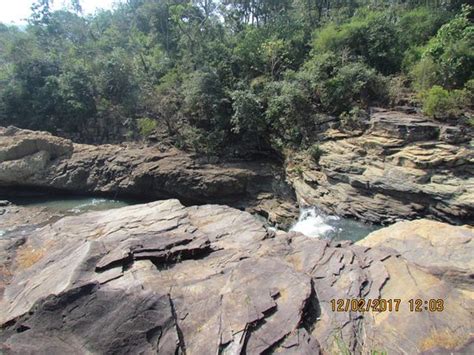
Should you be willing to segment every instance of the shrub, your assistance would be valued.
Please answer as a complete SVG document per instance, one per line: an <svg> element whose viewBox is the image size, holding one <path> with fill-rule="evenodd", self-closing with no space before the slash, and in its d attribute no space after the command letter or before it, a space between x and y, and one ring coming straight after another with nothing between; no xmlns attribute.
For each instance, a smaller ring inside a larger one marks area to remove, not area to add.
<svg viewBox="0 0 474 355"><path fill-rule="evenodd" d="M431 117L439 119L448 118L453 118L460 115L465 105L467 105L467 92L464 90L457 90L449 91L439 86L435 85L428 91L422 94L423 112Z"/></svg>
<svg viewBox="0 0 474 355"><path fill-rule="evenodd" d="M319 163L321 157L324 153L320 146L316 144L314 144L308 149L308 153L314 162L317 164Z"/></svg>
<svg viewBox="0 0 474 355"><path fill-rule="evenodd" d="M366 129L367 123L369 117L368 113L364 110L356 106L348 112L344 112L340 115L341 125L343 128L351 131L353 130L357 130Z"/></svg>
<svg viewBox="0 0 474 355"><path fill-rule="evenodd" d="M308 132L307 125L311 122L307 119L311 114L311 108L310 95L307 89L302 82L288 77L287 80L269 83L265 89L265 95L267 107L265 113L265 118L272 129L273 133L283 138L283 141L294 144L299 145Z"/></svg>
<svg viewBox="0 0 474 355"><path fill-rule="evenodd" d="M236 90L231 93L233 113L231 121L232 125L232 131L235 133L239 133L242 131L246 131L250 133L257 133L265 128L262 116L262 106L258 97L251 90Z"/></svg>
<svg viewBox="0 0 474 355"><path fill-rule="evenodd" d="M463 6L463 10L452 20L441 27L434 38L431 39L422 55L421 62L432 61L429 65L431 70L436 73L436 84L441 85L446 88L460 88L469 80L473 77L474 71L474 26L469 18L472 7L468 6Z"/></svg>
<svg viewBox="0 0 474 355"><path fill-rule="evenodd" d="M138 128L141 135L141 136L145 138L150 136L156 129L157 125L156 121L150 118L141 118L137 120Z"/></svg>
<svg viewBox="0 0 474 355"><path fill-rule="evenodd" d="M435 8L421 7L404 12L401 16L397 24L402 43L409 47L416 45L423 45L428 41L449 18L449 13Z"/></svg>
<svg viewBox="0 0 474 355"><path fill-rule="evenodd" d="M197 127L210 130L215 129L223 129L229 127L229 114L228 105L230 102L226 96L220 80L216 73L211 70L197 71L193 73L183 82L182 89L182 94L184 98L183 106L183 110L190 120L191 124Z"/></svg>
<svg viewBox="0 0 474 355"><path fill-rule="evenodd" d="M337 53L342 53L346 48L352 57L361 57L368 64L384 74L394 73L399 69L401 62L398 30L388 13L366 11L359 16L353 17L350 22L339 25L330 23L314 34L313 48L315 53L322 53L330 51Z"/></svg>
<svg viewBox="0 0 474 355"><path fill-rule="evenodd" d="M411 93L409 86L408 81L406 77L402 75L398 76L395 76L389 79L388 88L388 94L390 105L394 106L404 104L404 102Z"/></svg>
<svg viewBox="0 0 474 355"><path fill-rule="evenodd" d="M197 153L209 156L218 153L218 149L224 142L225 136L225 132L220 130L215 130L211 132L207 132L202 129L191 126L186 126L182 128L180 140L181 139L183 140L179 142L181 148L187 148Z"/></svg>
<svg viewBox="0 0 474 355"><path fill-rule="evenodd" d="M335 70L332 76L325 81L321 81L316 84L319 92L321 103L326 111L337 114L349 110L356 105L367 106L370 102L375 101L385 102L388 98L386 83L385 79L373 69L360 62L354 62L343 65Z"/></svg>
<svg viewBox="0 0 474 355"><path fill-rule="evenodd" d="M413 80L413 85L416 89L421 91L428 89L437 83L441 82L438 72L438 65L430 58L425 58L414 65L410 73Z"/></svg>

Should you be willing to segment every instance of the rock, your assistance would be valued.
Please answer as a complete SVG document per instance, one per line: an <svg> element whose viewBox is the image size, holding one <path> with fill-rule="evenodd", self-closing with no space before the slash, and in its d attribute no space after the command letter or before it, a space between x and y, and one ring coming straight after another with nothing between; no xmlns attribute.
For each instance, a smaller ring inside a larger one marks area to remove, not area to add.
<svg viewBox="0 0 474 355"><path fill-rule="evenodd" d="M472 352L473 303L472 262L473 230L425 220L400 223L372 234L366 240L355 245L348 242L332 243L293 232L272 231L250 214L225 206L210 205L185 207L176 200L169 200L64 218L29 234L23 242L3 250L12 260L9 278L0 302L1 314L0 349L7 354L12 353L186 353L193 354L210 353L253 354L262 353L309 354L346 352L367 353L376 350L390 353L451 352L454 348ZM399 312L334 312L331 306L333 299L379 299L401 299ZM408 302L410 298L443 299L445 309L441 312L410 312Z"/></svg>
<svg viewBox="0 0 474 355"><path fill-rule="evenodd" d="M472 272L474 268L474 241L471 237L473 232L471 227L453 227L444 223L427 220L418 220L410 222L400 222L386 228L373 232L367 237L356 244L371 247L388 247L403 255L403 257L416 265L441 279L446 278L451 282L469 285L474 283L472 279ZM464 253L455 253L454 250L464 249Z"/></svg>
<svg viewBox="0 0 474 355"><path fill-rule="evenodd" d="M465 142L470 139L469 133L431 121L419 115L380 110L371 115L370 128L360 136L352 137L332 131L328 132L330 139L319 145L323 153L318 165L303 155L293 155L287 162L287 173L296 193L300 205L310 205L319 207L323 211L344 216L354 216L361 220L378 223L390 223L402 219L414 219L420 216L424 216L453 223L463 223L471 221L474 214L474 151L472 146ZM295 174L295 170L302 172Z"/></svg>
<svg viewBox="0 0 474 355"><path fill-rule="evenodd" d="M74 144L69 140L53 136L49 133L23 130L14 127L0 128L0 187L33 187L75 193L105 194L116 197L135 197L153 200L174 197L189 204L220 203L251 210L264 210L266 214L271 214L278 218L280 212L266 209L295 202L294 193L285 182L282 169L271 162L246 162L218 163L215 159L199 160L190 155L176 149L169 149L164 152L155 147L132 145L127 146ZM266 194L272 197L262 200L257 197L261 194ZM293 208L293 219L297 218L297 210ZM279 223L289 223L285 220Z"/></svg>
<svg viewBox="0 0 474 355"><path fill-rule="evenodd" d="M10 201L6 200L0 200L0 207L5 207L10 205L11 203Z"/></svg>

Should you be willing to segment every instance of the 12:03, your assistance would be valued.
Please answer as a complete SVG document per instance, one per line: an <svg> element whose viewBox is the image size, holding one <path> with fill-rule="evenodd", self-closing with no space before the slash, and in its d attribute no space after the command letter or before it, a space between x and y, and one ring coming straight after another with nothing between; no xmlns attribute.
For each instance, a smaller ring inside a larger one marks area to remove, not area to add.
<svg viewBox="0 0 474 355"><path fill-rule="evenodd" d="M409 310L412 312L420 312L424 311L437 312L442 312L444 309L444 300L442 299L431 299L427 300L417 299L411 299L408 301L409 305Z"/></svg>

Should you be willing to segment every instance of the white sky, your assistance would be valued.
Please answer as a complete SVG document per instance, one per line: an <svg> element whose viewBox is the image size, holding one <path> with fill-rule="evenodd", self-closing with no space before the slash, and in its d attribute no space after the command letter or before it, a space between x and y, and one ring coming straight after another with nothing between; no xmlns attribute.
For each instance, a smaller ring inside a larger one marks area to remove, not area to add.
<svg viewBox="0 0 474 355"><path fill-rule="evenodd" d="M31 14L30 8L34 0L0 0L0 22L7 24L21 24L26 22L24 20ZM97 8L110 9L116 0L79 0L84 13L85 14L93 13ZM68 1L63 0L53 0L54 9L59 9Z"/></svg>

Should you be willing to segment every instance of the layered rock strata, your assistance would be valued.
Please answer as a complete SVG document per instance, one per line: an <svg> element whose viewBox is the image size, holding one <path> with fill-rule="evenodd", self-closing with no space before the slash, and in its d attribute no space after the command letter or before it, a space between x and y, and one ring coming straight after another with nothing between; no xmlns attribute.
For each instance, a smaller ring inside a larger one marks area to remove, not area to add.
<svg viewBox="0 0 474 355"><path fill-rule="evenodd" d="M322 142L319 146L322 154L318 162L302 154L289 157L287 164L287 173L301 205L317 206L326 212L344 216L353 216L365 221L380 223L390 223L402 219L412 219L423 216L453 223L472 223L474 214L474 152L471 132L465 129L435 122L416 114L379 110L371 115L366 130L352 132L342 129L329 129L321 135Z"/></svg>

